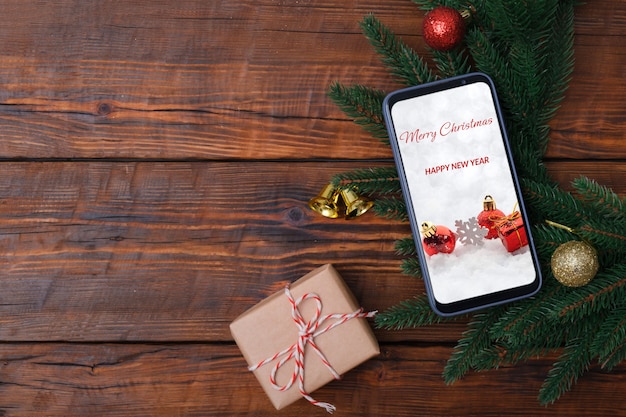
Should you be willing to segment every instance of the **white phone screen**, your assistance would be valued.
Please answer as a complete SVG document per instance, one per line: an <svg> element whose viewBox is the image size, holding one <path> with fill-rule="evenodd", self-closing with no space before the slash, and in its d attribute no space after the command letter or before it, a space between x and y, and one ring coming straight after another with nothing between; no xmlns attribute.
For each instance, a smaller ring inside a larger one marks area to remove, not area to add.
<svg viewBox="0 0 626 417"><path fill-rule="evenodd" d="M501 237L484 238L489 229L475 228L478 216L484 209L485 196L493 196L496 208L504 214L489 218L505 231L507 222L517 222L508 241L514 241L522 226L514 214L521 209L490 85L485 82L472 82L431 93L399 100L391 105L390 111L400 164L405 176L405 194L408 194L407 208L412 211L418 229L425 221L448 229L456 236L454 251L446 253L425 254L427 274L433 296L438 303L447 304L530 285L537 280L536 265L528 245L522 245L516 250L508 251ZM425 250L420 245L416 238L417 250ZM420 241L426 237L420 230Z"/></svg>

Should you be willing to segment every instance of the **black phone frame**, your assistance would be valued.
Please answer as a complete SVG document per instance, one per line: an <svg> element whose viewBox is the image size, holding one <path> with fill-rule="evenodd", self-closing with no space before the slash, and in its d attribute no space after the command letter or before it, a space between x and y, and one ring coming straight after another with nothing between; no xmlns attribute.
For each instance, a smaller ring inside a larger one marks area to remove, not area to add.
<svg viewBox="0 0 626 417"><path fill-rule="evenodd" d="M542 287L542 274L533 240L517 174L498 98L493 80L486 73L476 72L465 74L395 91L387 95L383 102L383 114L406 206L411 228L430 305L439 316L453 316L526 298L536 294ZM431 281L426 261L426 255L422 248L419 229L414 211L401 155L392 119L391 112L394 105L401 101L477 82L483 82L488 84L493 100L500 130L514 185L519 210L525 225L528 243L536 274L535 279L529 284L479 296L444 304L436 300L433 293Z"/></svg>

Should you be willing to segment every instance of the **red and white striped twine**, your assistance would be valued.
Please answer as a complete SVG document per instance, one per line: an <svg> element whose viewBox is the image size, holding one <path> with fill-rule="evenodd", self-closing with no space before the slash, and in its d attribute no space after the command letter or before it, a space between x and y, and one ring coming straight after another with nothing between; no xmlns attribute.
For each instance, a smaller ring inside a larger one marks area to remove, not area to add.
<svg viewBox="0 0 626 417"><path fill-rule="evenodd" d="M270 375L270 381L274 389L284 391L289 390L297 379L299 390L302 396L314 405L324 408L328 413L333 413L336 407L329 403L316 401L304 390L304 365L305 347L308 343L313 350L320 358L322 362L331 373L335 379L340 379L340 375L335 370L313 340L318 336L354 318L367 318L374 317L377 312L363 312L362 308L350 313L321 315L322 307L321 297L314 293L307 293L295 300L289 290L289 286L285 286L285 293L291 305L292 317L299 331L298 339L296 343L266 359L248 368L251 372L281 357L274 367ZM279 368L294 357L294 371L289 381L284 385L277 385L276 376ZM306 322L299 311L298 306L307 299L313 299L316 303L315 313L310 321ZM335 321L323 327L327 320L335 320Z"/></svg>

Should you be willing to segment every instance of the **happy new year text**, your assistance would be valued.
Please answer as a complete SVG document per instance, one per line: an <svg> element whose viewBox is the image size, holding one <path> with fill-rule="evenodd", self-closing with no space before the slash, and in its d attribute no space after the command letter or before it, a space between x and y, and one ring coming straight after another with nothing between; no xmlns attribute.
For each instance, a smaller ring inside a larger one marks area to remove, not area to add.
<svg viewBox="0 0 626 417"><path fill-rule="evenodd" d="M472 166L476 166L486 164L488 164L490 161L488 156L483 156L485 157L476 158L447 164L439 165L425 169L425 175L429 175L436 174L443 172L457 170L465 168Z"/></svg>

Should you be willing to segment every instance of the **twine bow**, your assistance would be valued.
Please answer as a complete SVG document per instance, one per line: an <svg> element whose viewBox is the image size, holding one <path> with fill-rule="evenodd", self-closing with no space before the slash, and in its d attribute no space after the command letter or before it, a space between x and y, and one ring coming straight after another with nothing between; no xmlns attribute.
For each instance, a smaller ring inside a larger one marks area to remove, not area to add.
<svg viewBox="0 0 626 417"><path fill-rule="evenodd" d="M510 222L512 223L513 222L520 217L521 217L521 214L517 209L518 204L516 203L513 209L513 213L507 216L501 216L493 215L495 216L490 216L489 219L493 223L495 227L499 227L505 224Z"/></svg>
<svg viewBox="0 0 626 417"><path fill-rule="evenodd" d="M308 343L335 379L340 379L340 375L335 370L316 344L314 338L354 318L367 318L374 317L377 312L364 312L363 307L351 313L321 315L322 307L321 297L314 293L306 293L294 301L288 285L285 289L285 293L291 305L291 311L292 317L298 329L298 339L293 345L254 365L250 366L248 370L253 371L281 357L272 370L270 376L270 382L275 390L284 391L289 390L297 379L299 390L302 396L314 405L324 408L329 413L333 413L337 407L329 403L317 401L308 394L304 388L304 365L305 347ZM294 370L289 381L284 385L278 385L276 381L276 375L280 367L294 357ZM307 323L300 313L298 306L307 299L313 299L316 303L316 308L313 317ZM335 321L323 327L327 320L335 320Z"/></svg>
<svg viewBox="0 0 626 417"><path fill-rule="evenodd" d="M490 216L489 220L493 222L495 228L499 230L499 228L505 225L509 224L514 225L514 221L521 217L521 213L519 211L515 211L513 213L507 216ZM517 227L513 227L515 228L510 232L515 231L515 232L520 243L520 245L523 245L523 239ZM517 203L513 209L516 210Z"/></svg>
<svg viewBox="0 0 626 417"><path fill-rule="evenodd" d="M500 227L508 223L512 223L521 216L520 212L519 211L515 211L515 212L507 216L490 216L488 220L492 221L495 227Z"/></svg>

